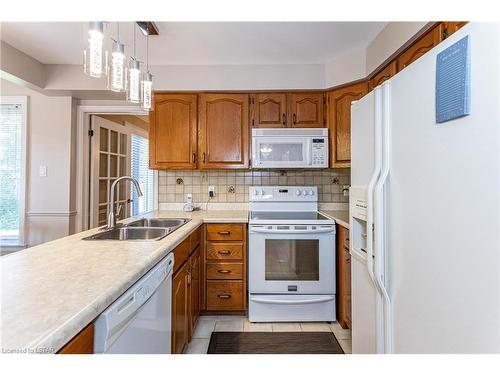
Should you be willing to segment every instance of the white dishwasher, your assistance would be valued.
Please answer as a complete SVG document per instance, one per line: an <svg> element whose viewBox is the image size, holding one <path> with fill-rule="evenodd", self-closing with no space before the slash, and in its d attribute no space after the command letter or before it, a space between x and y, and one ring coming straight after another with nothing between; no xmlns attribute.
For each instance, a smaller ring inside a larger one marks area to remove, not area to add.
<svg viewBox="0 0 500 375"><path fill-rule="evenodd" d="M171 310L172 276L174 261L174 256L172 252L162 260L104 311L97 319L95 323L94 353L122 354L171 354Z"/></svg>

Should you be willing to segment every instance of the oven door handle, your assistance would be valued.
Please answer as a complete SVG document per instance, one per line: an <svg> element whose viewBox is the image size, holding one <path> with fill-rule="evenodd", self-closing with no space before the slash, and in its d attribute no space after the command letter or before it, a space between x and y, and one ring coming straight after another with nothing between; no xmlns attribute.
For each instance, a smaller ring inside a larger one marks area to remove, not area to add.
<svg viewBox="0 0 500 375"><path fill-rule="evenodd" d="M285 234L289 233L306 234L327 233L334 232L334 227L329 228L311 229L302 230L304 229L297 230L293 229L273 229L257 228L253 227L251 228L250 229L250 233L255 233L278 234Z"/></svg>
<svg viewBox="0 0 500 375"><path fill-rule="evenodd" d="M272 304L291 305L306 304L310 304L326 302L334 300L334 297L330 296L327 297L310 299L292 300L265 299L253 298L251 296L251 301L253 302L265 304Z"/></svg>

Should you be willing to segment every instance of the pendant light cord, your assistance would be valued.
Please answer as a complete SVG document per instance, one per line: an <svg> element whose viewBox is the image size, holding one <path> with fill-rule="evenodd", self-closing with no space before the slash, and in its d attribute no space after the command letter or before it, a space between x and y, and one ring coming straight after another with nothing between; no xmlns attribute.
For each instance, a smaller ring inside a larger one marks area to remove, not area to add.
<svg viewBox="0 0 500 375"><path fill-rule="evenodd" d="M134 23L134 59L136 59L136 23Z"/></svg>

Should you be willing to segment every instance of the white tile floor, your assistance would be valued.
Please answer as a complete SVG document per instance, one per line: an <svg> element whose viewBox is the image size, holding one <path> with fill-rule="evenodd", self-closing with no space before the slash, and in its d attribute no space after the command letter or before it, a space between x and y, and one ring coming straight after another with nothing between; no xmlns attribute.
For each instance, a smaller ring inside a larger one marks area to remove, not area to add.
<svg viewBox="0 0 500 375"><path fill-rule="evenodd" d="M351 335L350 329L344 329L336 322L331 324L325 323L250 323L246 317L238 316L201 316L198 321L197 325L193 334L193 338L186 351L187 354L206 354L208 349L210 339L212 331L253 331L274 332L297 331L315 331L332 332L335 336L346 354L352 354Z"/></svg>

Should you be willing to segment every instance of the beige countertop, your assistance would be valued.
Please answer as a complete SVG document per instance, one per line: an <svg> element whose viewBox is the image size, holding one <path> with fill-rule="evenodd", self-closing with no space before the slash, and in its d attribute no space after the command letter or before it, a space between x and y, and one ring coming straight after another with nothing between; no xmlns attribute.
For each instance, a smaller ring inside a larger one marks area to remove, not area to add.
<svg viewBox="0 0 500 375"><path fill-rule="evenodd" d="M336 221L336 223L348 229L349 229L349 211L321 210L320 211L321 213L330 218Z"/></svg>
<svg viewBox="0 0 500 375"><path fill-rule="evenodd" d="M1 345L4 352L14 351L27 352L54 352L58 350L88 324L150 269L171 251L195 229L203 223L248 223L248 211L197 211L190 213L175 211L157 211L140 217L190 218L192 220L160 241L85 241L81 239L100 231L95 229L73 235L0 257L1 277Z"/></svg>

